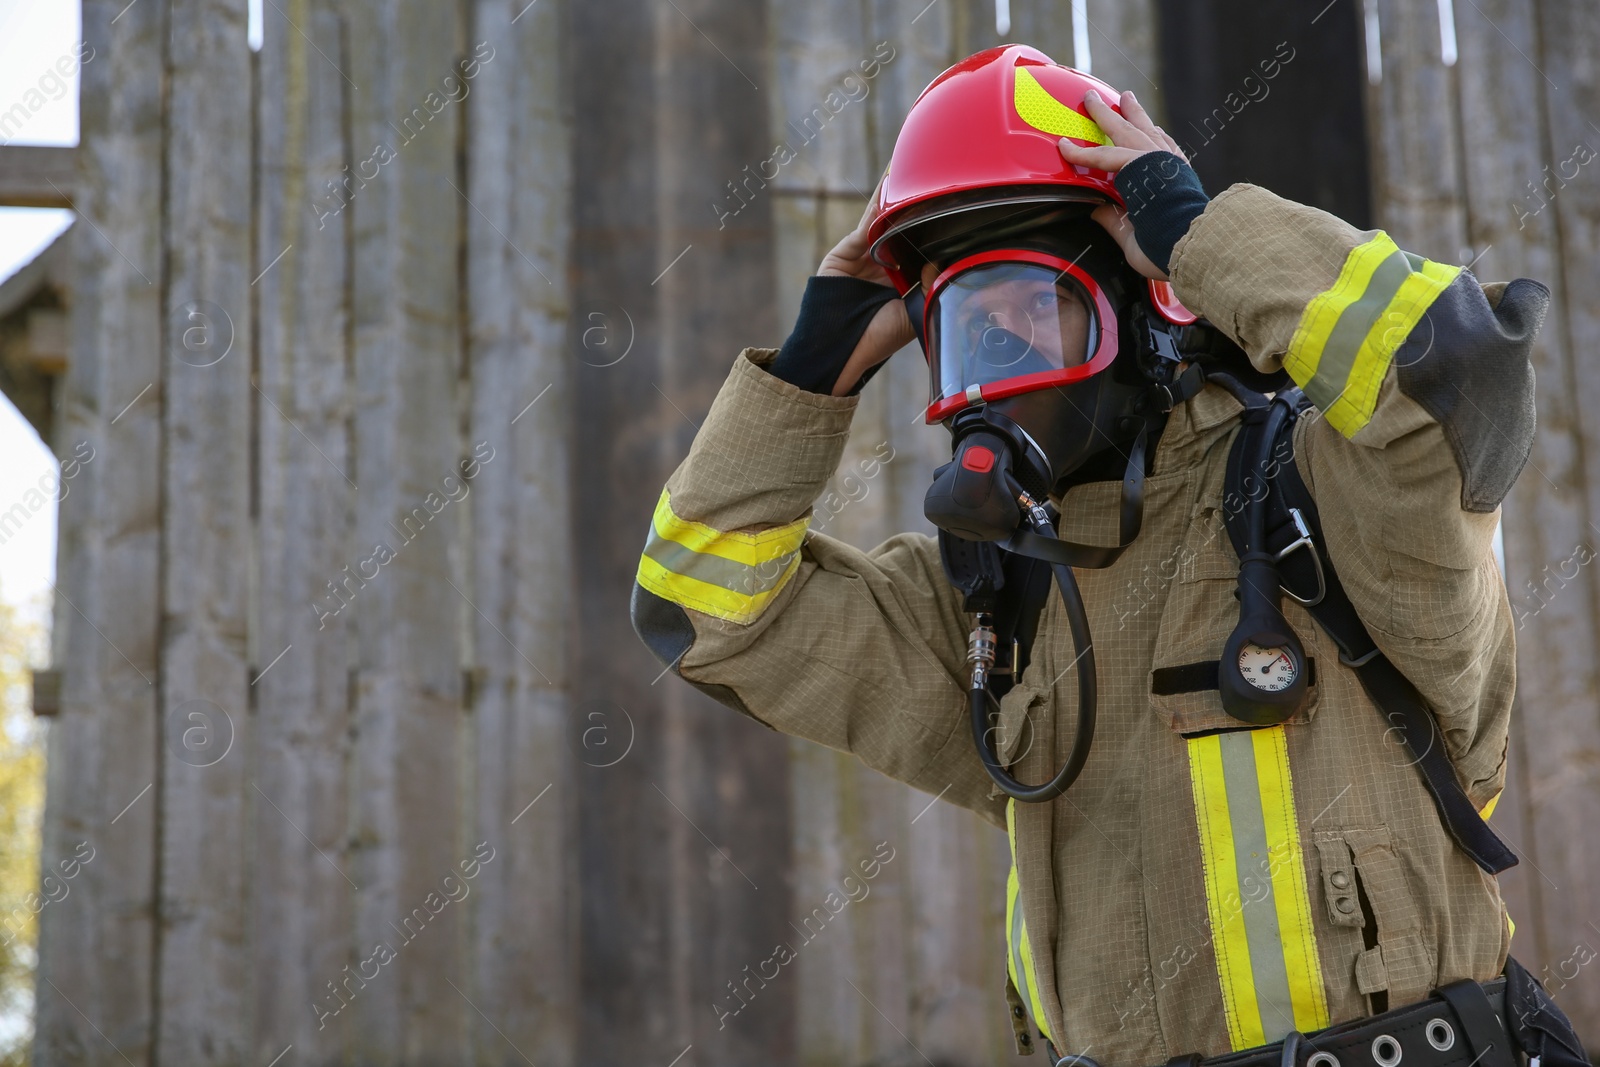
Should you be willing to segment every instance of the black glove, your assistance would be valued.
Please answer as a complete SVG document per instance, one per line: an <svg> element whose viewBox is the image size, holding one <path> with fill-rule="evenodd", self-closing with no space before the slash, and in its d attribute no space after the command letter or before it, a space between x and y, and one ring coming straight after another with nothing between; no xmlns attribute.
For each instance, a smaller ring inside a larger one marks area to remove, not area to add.
<svg viewBox="0 0 1600 1067"><path fill-rule="evenodd" d="M890 300L898 298L893 288L851 276L814 276L809 278L795 326L774 360L765 368L769 373L805 391L830 395L856 346L879 309ZM864 372L850 394L856 393L883 363Z"/></svg>
<svg viewBox="0 0 1600 1067"><path fill-rule="evenodd" d="M1209 201L1197 175L1187 163L1171 152L1153 151L1136 157L1116 174L1114 182L1127 207L1139 248L1164 273L1168 272L1171 254L1176 243L1186 234L1191 223L1203 212Z"/></svg>

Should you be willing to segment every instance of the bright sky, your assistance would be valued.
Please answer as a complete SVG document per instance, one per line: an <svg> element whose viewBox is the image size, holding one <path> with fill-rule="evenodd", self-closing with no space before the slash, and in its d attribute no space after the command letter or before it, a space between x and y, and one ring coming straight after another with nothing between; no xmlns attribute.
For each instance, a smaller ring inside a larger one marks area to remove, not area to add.
<svg viewBox="0 0 1600 1067"><path fill-rule="evenodd" d="M79 4L74 0L0 0L0 115L10 112L20 102L31 112L23 126L11 128L9 144L75 145L78 141L78 78L57 79L53 64L76 51L81 31ZM31 610L44 606L54 576L56 513L54 506L37 511L25 525L0 545L0 600ZM8 510L42 482L50 486L55 459L9 401L0 396L0 514ZM44 249L71 222L71 211L0 208L0 284ZM250 47L261 47L262 0L247 0Z"/></svg>
<svg viewBox="0 0 1600 1067"><path fill-rule="evenodd" d="M58 80L53 67L58 58L75 52L80 34L79 5L71 0L0 0L0 112L10 111L20 101L32 111L25 124L12 130L10 143L72 145L78 141L78 87L76 77ZM52 506L41 509L0 546L0 599L32 611L43 608L54 573L56 513ZM42 483L51 485L54 458L8 400L0 399L0 513L9 509ZM28 262L68 225L72 214L67 211L0 208L0 281ZM42 100L42 105L33 111L30 104ZM31 89L39 91L26 101Z"/></svg>

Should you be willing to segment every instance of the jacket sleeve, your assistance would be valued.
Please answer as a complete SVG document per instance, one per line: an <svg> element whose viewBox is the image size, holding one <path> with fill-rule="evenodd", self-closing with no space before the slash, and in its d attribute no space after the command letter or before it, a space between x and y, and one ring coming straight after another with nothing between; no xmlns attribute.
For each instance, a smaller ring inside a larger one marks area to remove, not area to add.
<svg viewBox="0 0 1600 1067"><path fill-rule="evenodd" d="M967 637L960 602L942 571L935 540L924 535L900 534L867 553L808 529L811 507L838 466L857 399L806 392L760 369L776 353L750 348L740 355L686 458L669 479L658 502L633 591L633 626L660 662L709 695L775 729L853 754L872 769L976 812L997 826L1004 826L1004 807L990 796L990 783L969 741L963 676Z"/></svg>
<svg viewBox="0 0 1600 1067"><path fill-rule="evenodd" d="M1482 806L1500 789L1515 666L1512 615L1491 546L1500 506L1530 455L1535 425L1532 344L1548 303L1548 289L1528 279L1481 285L1465 269L1431 262L1398 248L1383 231L1360 231L1324 211L1286 201L1259 187L1241 183L1213 199L1174 248L1170 274L1180 299L1239 343L1260 371L1286 370L1321 412L1296 427L1297 466L1317 499L1331 560L1376 643L1430 701L1471 798Z"/></svg>

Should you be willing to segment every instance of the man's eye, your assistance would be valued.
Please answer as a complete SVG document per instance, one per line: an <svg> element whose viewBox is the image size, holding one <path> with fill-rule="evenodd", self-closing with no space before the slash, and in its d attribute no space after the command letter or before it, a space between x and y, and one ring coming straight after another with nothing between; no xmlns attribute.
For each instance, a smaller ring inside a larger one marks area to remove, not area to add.
<svg viewBox="0 0 1600 1067"><path fill-rule="evenodd" d="M1039 292L1033 296L1031 303L1033 312L1042 312L1050 310L1056 302L1055 294L1051 292Z"/></svg>

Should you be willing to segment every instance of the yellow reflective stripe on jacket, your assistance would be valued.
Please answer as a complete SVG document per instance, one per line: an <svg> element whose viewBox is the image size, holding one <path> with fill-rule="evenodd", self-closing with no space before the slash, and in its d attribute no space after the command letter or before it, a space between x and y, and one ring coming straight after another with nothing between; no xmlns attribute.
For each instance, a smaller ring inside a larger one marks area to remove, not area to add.
<svg viewBox="0 0 1600 1067"><path fill-rule="evenodd" d="M1033 128L1055 136L1065 136L1092 142L1099 145L1110 145L1110 139L1093 120L1053 97L1025 67L1016 67L1013 102L1019 117Z"/></svg>
<svg viewBox="0 0 1600 1067"><path fill-rule="evenodd" d="M1493 795L1478 812L1479 816L1486 822L1491 818L1503 794L1503 790ZM1515 924L1508 911L1502 903L1503 911L1507 928L1507 940L1514 938Z"/></svg>
<svg viewBox="0 0 1600 1067"><path fill-rule="evenodd" d="M1278 1040L1291 1030L1309 1032L1329 1025L1329 1014L1314 931L1304 857L1296 817L1284 726L1190 738L1187 745L1217 969L1232 1047L1236 1051Z"/></svg>
<svg viewBox="0 0 1600 1067"><path fill-rule="evenodd" d="M663 491L654 515L651 534L640 560L637 579L641 587L674 603L742 625L754 621L798 569L808 518L758 533L722 532L700 523L682 519L672 511L669 492Z"/></svg>
<svg viewBox="0 0 1600 1067"><path fill-rule="evenodd" d="M1412 333L1433 301L1458 275L1462 268L1434 263L1401 251L1386 233L1379 231L1375 237L1351 250L1334 285L1311 300L1304 311L1284 357L1285 368L1337 430L1350 438L1371 420L1380 388L1395 351Z"/></svg>
<svg viewBox="0 0 1600 1067"><path fill-rule="evenodd" d="M1480 818L1486 821L1490 819L1493 814L1502 795L1502 792L1498 792L1492 796L1478 812Z"/></svg>
<svg viewBox="0 0 1600 1067"><path fill-rule="evenodd" d="M1012 865L1007 879L1006 904L1006 928L1008 941L1007 972L1028 1010L1034 1024L1047 1040L1053 1040L1044 1021L1045 1013L1037 988L1035 964L1022 913L1019 875L1016 867L1015 812L1016 799L1012 798L1007 803L1007 828L1012 860Z"/></svg>

